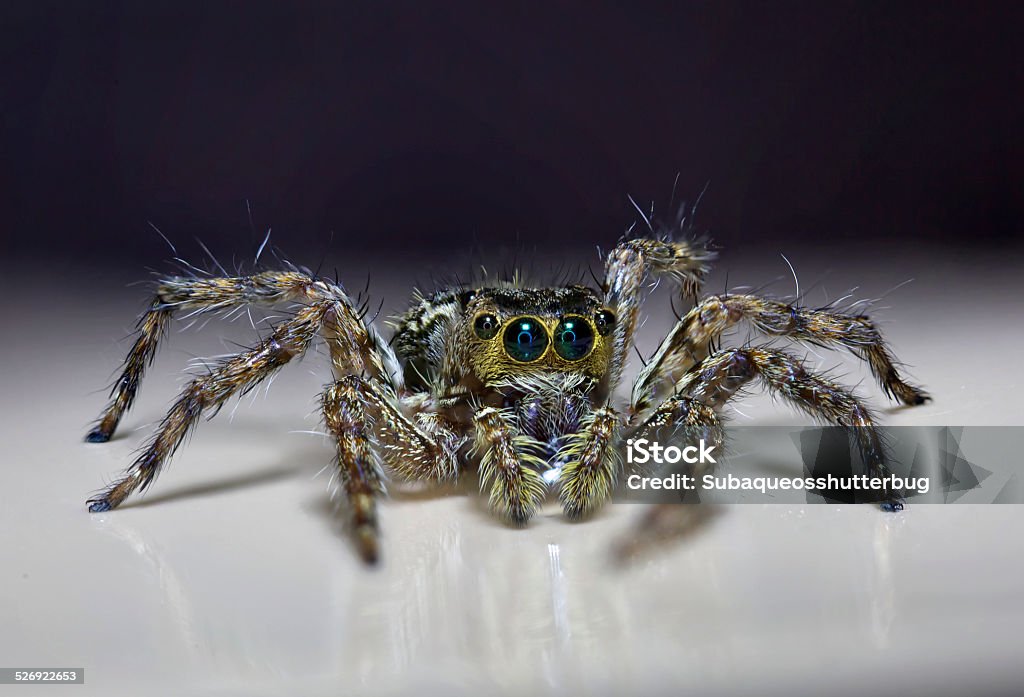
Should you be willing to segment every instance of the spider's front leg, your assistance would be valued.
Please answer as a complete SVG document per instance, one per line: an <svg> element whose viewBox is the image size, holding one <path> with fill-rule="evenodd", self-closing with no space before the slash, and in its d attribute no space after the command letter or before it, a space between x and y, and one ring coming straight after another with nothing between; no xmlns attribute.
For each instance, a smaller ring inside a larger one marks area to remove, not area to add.
<svg viewBox="0 0 1024 697"><path fill-rule="evenodd" d="M683 296L694 301L709 269L708 264L717 255L696 241L636 238L622 241L608 256L605 263L604 302L616 315L612 338L612 350L605 389L608 394L613 393L621 378L629 352L633 344L645 282L651 275L670 277L681 285ZM591 512L603 503L610 495L621 467L621 455L618 450L621 416L608 405L593 410L585 419L579 431L568 435L558 457L565 462L559 477L559 494L565 514L571 518L579 518Z"/></svg>
<svg viewBox="0 0 1024 697"><path fill-rule="evenodd" d="M393 388L377 379L348 374L338 379L323 392L322 401L325 425L336 441L338 470L349 506L350 524L361 556L369 563L377 562L379 554L379 526L377 518L377 499L385 493L385 475L380 462L405 479L440 481L456 479L459 469L459 452L467 439L439 414L425 411L422 401L413 407L417 412L415 424L399 410ZM335 364L344 366L351 345L339 338L352 335L342 331L330 344Z"/></svg>
<svg viewBox="0 0 1024 697"><path fill-rule="evenodd" d="M489 487L489 503L492 509L514 525L525 525L535 512L544 498L546 487L540 471L547 465L536 453L542 451L542 444L528 436L517 432L514 413L486 406L475 413L474 420L476 435L476 450L480 455L479 470L481 491Z"/></svg>
<svg viewBox="0 0 1024 697"><path fill-rule="evenodd" d="M338 470L349 506L350 523L361 556L369 563L377 561L379 530L375 501L384 494L385 475L381 463L404 479L437 481L454 480L459 472L459 452L467 440L439 414L424 410L424 403L418 402L410 408L416 411L414 423L398 407L394 389L378 380L350 374L339 378L324 391L322 401L325 424L336 441ZM338 353L336 363L343 362L344 348L332 343L332 351Z"/></svg>
<svg viewBox="0 0 1024 697"><path fill-rule="evenodd" d="M842 426L854 435L869 475L873 477L886 478L892 474L886 463L883 445L868 409L849 390L806 369L800 360L782 351L761 347L722 350L708 357L676 383L676 392L690 397L711 407L720 407L755 378L760 378L769 391L782 397L799 409L821 421ZM903 506L901 492L886 489L882 509L892 511L901 510Z"/></svg>
<svg viewBox="0 0 1024 697"><path fill-rule="evenodd" d="M609 374L609 393L613 392L620 379L634 339L645 282L650 275L667 276L680 283L685 298L695 302L709 268L708 264L717 255L698 242L638 238L621 242L607 257L604 286L606 304L617 316L613 337L613 346Z"/></svg>
<svg viewBox="0 0 1024 697"><path fill-rule="evenodd" d="M325 423L337 443L337 465L343 488L350 507L352 530L360 553L365 560L372 563L378 559L378 523L375 499L385 493L384 477L372 450L368 419L364 409L362 395L365 386L359 380L339 380L328 387L321 396Z"/></svg>

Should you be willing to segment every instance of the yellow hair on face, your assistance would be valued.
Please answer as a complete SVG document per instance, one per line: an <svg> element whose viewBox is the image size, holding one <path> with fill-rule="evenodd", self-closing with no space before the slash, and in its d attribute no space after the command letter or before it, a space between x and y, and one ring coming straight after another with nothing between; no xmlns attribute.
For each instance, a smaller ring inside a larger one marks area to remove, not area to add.
<svg viewBox="0 0 1024 697"><path fill-rule="evenodd" d="M607 373L612 347L609 338L600 334L593 319L575 314L562 317L555 315L522 315L502 319L488 309L477 313L474 324L482 318L498 318L497 330L485 333L486 339L473 332L468 349L469 360L473 371L486 385L511 377L524 377L539 373L576 373L598 381ZM591 346L581 349L579 358L572 360L570 337L586 336ZM524 338L523 349L518 349L513 338L517 332Z"/></svg>

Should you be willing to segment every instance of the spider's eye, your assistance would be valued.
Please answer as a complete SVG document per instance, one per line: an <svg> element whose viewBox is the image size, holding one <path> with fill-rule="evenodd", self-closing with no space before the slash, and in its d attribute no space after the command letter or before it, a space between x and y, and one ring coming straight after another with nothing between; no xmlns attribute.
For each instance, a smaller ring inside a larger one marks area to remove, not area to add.
<svg viewBox="0 0 1024 697"><path fill-rule="evenodd" d="M558 355L569 361L579 360L590 352L594 343L594 335L590 325L584 318L576 316L569 316L561 319L554 332L554 348Z"/></svg>
<svg viewBox="0 0 1024 697"><path fill-rule="evenodd" d="M614 327L616 319L614 314L610 311L606 310L600 310L595 315L595 322L598 332L601 336L605 336L609 334Z"/></svg>
<svg viewBox="0 0 1024 697"><path fill-rule="evenodd" d="M477 317L474 323L474 330L476 335L481 339L488 340L494 337L497 333L500 325L498 320L494 315L488 314L484 314Z"/></svg>
<svg viewBox="0 0 1024 697"><path fill-rule="evenodd" d="M510 322L508 327L505 331L503 338L505 351L512 359L521 362L530 362L540 357L546 349L548 342L548 336L542 325L535 319L524 317Z"/></svg>

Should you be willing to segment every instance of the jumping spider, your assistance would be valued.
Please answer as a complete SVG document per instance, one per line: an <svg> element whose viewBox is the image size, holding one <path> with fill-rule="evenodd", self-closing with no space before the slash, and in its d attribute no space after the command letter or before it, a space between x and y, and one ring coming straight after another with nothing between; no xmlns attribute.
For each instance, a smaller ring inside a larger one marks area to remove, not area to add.
<svg viewBox="0 0 1024 697"><path fill-rule="evenodd" d="M305 353L317 335L328 345L334 378L321 395L324 421L337 446L337 465L353 532L363 558L372 562L378 555L377 501L388 475L410 480L453 481L467 464L475 463L492 509L512 524L524 525L537 510L550 484L556 485L565 514L574 519L593 511L608 498L621 466L620 445L624 438L666 428L717 443L723 437L718 409L756 377L770 391L818 420L843 426L853 433L870 472L883 477L889 470L868 408L846 388L805 368L800 359L770 346L716 349L716 341L728 328L745 319L758 332L832 348L847 347L864 359L888 396L908 405L924 403L928 395L902 379L880 334L868 318L825 309L810 309L747 294L699 295L713 254L701 241L674 241L668 233L624 240L604 259L605 274L599 290L581 285L532 288L509 282L487 287L458 287L415 298L409 310L395 320L393 341L385 342L339 284L298 270L268 271L237 277L168 277L159 282L152 305L139 321L138 334L112 392L112 400L85 440L105 443L134 399L142 376L175 312L205 313L254 304L297 303L297 310L254 347L219 362L184 388L144 449L119 480L87 503L92 513L114 509L137 489L146 489L203 413L216 411L232 396L246 393L292 359ZM611 402L633 343L646 280L660 276L674 279L693 308L681 317L636 378L627 407L621 412ZM902 509L900 491L890 491L881 505L887 510Z"/></svg>

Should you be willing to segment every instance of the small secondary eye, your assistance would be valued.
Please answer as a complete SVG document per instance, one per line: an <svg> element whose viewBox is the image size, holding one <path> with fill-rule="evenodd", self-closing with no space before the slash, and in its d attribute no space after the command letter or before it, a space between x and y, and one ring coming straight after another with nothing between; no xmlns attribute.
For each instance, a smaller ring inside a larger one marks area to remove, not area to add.
<svg viewBox="0 0 1024 697"><path fill-rule="evenodd" d="M503 340L505 350L508 356L519 362L529 362L537 359L545 352L549 340L547 333L538 320L526 317L511 321L504 333Z"/></svg>
<svg viewBox="0 0 1024 697"><path fill-rule="evenodd" d="M616 319L614 314L608 310L600 310L595 315L595 322L598 332L601 336L605 336L609 334L614 327Z"/></svg>
<svg viewBox="0 0 1024 697"><path fill-rule="evenodd" d="M494 315L488 314L484 314L477 317L474 323L474 330L476 335L481 339L488 340L492 338L497 334L500 324L498 320Z"/></svg>
<svg viewBox="0 0 1024 697"><path fill-rule="evenodd" d="M594 343L594 335L590 325L583 317L569 316L562 319L557 326L554 333L554 347L559 356L569 361L579 360L590 352Z"/></svg>

